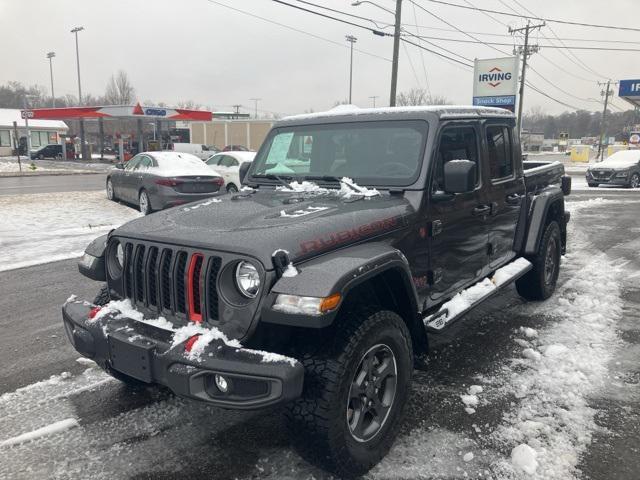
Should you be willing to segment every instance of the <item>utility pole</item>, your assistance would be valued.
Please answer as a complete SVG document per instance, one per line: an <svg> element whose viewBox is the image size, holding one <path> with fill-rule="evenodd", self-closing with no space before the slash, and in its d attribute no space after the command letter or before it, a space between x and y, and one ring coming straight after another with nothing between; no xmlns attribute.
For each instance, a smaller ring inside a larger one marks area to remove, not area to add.
<svg viewBox="0 0 640 480"><path fill-rule="evenodd" d="M371 96L368 98L372 99L373 107L374 109L376 106L376 99L380 97L378 96Z"/></svg>
<svg viewBox="0 0 640 480"><path fill-rule="evenodd" d="M517 119L517 126L518 134L521 134L521 127L523 107L524 91L526 75L527 60L530 55L539 51L539 45L529 45L529 35L532 30L541 28L545 26L545 22L535 25L531 25L529 18L525 27L519 28L513 28L509 27L509 33L512 35L519 32L524 32L525 37L524 42L524 46L519 46L514 49L514 54L522 54L522 65L521 80L519 92L519 97Z"/></svg>
<svg viewBox="0 0 640 480"><path fill-rule="evenodd" d="M611 80L609 80L605 83L598 82L599 86L606 86L605 90L601 91L601 96L604 96L604 107L601 121L601 125L599 142L597 158L600 163L603 159L604 155L603 141L606 134L606 120L609 97L613 92L610 88L611 84ZM618 83L619 82L615 82L614 85Z"/></svg>
<svg viewBox="0 0 640 480"><path fill-rule="evenodd" d="M241 106L242 105L236 104L238 105L233 105L234 110L235 108L235 113L236 119L239 118L239 110Z"/></svg>
<svg viewBox="0 0 640 480"><path fill-rule="evenodd" d="M80 68L79 53L78 36L78 32L83 31L85 27L75 27L70 32L75 34L76 51L77 63L77 70L79 99L79 106L82 106L82 96L81 85ZM79 122L81 145L81 155L84 160L88 160L86 153L85 142L85 137L84 122L82 118L80 118Z"/></svg>
<svg viewBox="0 0 640 480"><path fill-rule="evenodd" d="M31 152L32 146L30 132L28 119L29 117L26 93L23 99L23 103L24 109L22 115L25 121L25 125L27 145L27 153L26 151L27 160L31 160Z"/></svg>
<svg viewBox="0 0 640 480"><path fill-rule="evenodd" d="M50 66L50 77L51 83L52 103L52 107L55 108L55 101L54 84L53 79L52 62L52 58L55 57L55 52L51 51L46 54L46 56L49 60Z"/></svg>
<svg viewBox="0 0 640 480"><path fill-rule="evenodd" d="M350 62L349 85L349 90L348 103L351 104L352 102L352 94L353 60L353 47L357 40L356 36L350 35L345 35L346 41L350 43Z"/></svg>
<svg viewBox="0 0 640 480"><path fill-rule="evenodd" d="M401 27L401 12L402 0L396 0L395 18L394 39L393 51L391 84L390 93L390 100L389 105L392 107L396 106L396 93L398 72L399 50Z"/></svg>
<svg viewBox="0 0 640 480"><path fill-rule="evenodd" d="M258 115L258 102L263 99L259 98L251 98L250 100L254 101L254 119L257 119Z"/></svg>

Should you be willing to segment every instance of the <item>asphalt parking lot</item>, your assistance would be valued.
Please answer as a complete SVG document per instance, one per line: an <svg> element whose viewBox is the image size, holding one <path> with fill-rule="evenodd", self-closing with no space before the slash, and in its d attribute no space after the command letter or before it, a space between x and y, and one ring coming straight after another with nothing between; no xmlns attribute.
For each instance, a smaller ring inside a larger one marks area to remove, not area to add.
<svg viewBox="0 0 640 480"><path fill-rule="evenodd" d="M544 410L556 428L555 472L564 473L572 454L579 457L567 474L585 479L631 479L640 469L640 371L637 360L640 350L640 259L640 227L637 221L640 191L601 189L574 191L569 202L572 218L569 248L556 296L543 304L525 304L511 288L474 311L445 333L433 339L428 371L416 373L409 411L399 441L386 459L369 474L369 478L518 478L506 466L516 425L533 421L532 410ZM284 431L281 411L230 412L175 398L167 391L153 387L130 390L82 360L67 342L61 323L60 306L71 293L90 300L98 287L78 274L74 258L0 272L0 290L3 294L0 324L4 331L0 367L0 478L182 478L191 475L219 478L328 478L299 457ZM584 365L585 384L572 392L573 398L544 379L543 364L528 363L522 352L525 345L544 352L560 342L571 354L552 359L560 372L564 361L584 361L597 352L598 361ZM64 180L83 182L75 176L62 179L44 178L22 188L27 194L67 191ZM466 413L460 398L474 384L484 388L474 415ZM68 425L59 433L42 436L30 442L11 443L19 435L52 425ZM595 311L602 314L592 322L597 330L587 334L578 320ZM592 301L602 294L612 307ZM0 178L0 191L8 185ZM573 418L563 412L580 412Z"/></svg>

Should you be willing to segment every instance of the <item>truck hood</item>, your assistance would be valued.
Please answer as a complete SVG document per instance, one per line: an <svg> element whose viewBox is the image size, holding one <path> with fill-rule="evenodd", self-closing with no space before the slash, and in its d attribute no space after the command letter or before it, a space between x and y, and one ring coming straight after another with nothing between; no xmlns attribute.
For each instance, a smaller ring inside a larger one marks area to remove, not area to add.
<svg viewBox="0 0 640 480"><path fill-rule="evenodd" d="M288 251L293 262L310 258L321 253L397 230L409 224L416 211L403 195L383 193L379 196L364 198L360 196L344 197L336 190L322 194L279 192L266 187L250 193L243 192L237 195L214 198L177 207L133 220L117 229L114 235L167 244L242 254L255 257L268 269L272 268L271 258L274 251L281 249Z"/></svg>

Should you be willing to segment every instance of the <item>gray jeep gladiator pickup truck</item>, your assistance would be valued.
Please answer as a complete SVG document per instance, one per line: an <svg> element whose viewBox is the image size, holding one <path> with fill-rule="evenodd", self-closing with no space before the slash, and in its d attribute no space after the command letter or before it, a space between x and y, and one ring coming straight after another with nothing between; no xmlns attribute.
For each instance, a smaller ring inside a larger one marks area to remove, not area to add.
<svg viewBox="0 0 640 480"><path fill-rule="evenodd" d="M339 110L285 118L272 128L252 164L241 166L244 188L236 194L189 204L133 220L91 243L79 264L80 273L104 284L93 303L70 299L63 307L64 328L76 350L125 383L143 382L165 385L178 395L230 409L252 409L283 404L292 434L303 439L295 442L305 458L342 477L357 476L369 470L386 454L398 433L409 394L414 368L424 368L430 339L488 297L515 281L517 292L528 300L544 300L553 294L566 245L568 216L563 200L572 185L560 163L523 162L513 114L500 108L428 107Z"/></svg>

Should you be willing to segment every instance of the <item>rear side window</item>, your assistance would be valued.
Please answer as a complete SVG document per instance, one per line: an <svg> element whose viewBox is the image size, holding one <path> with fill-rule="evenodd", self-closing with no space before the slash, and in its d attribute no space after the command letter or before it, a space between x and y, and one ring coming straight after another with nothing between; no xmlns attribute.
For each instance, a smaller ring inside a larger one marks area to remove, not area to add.
<svg viewBox="0 0 640 480"><path fill-rule="evenodd" d="M478 144L476 130L471 126L452 126L444 129L441 135L436 157L435 162L435 174L433 187L434 191L444 191L444 165L448 162L454 160L468 160L476 163L476 186L479 182L479 173L480 169L478 153Z"/></svg>
<svg viewBox="0 0 640 480"><path fill-rule="evenodd" d="M510 132L510 128L503 126L490 126L486 128L486 136L488 151L488 160L491 178L493 180L511 177L513 173L513 163Z"/></svg>

